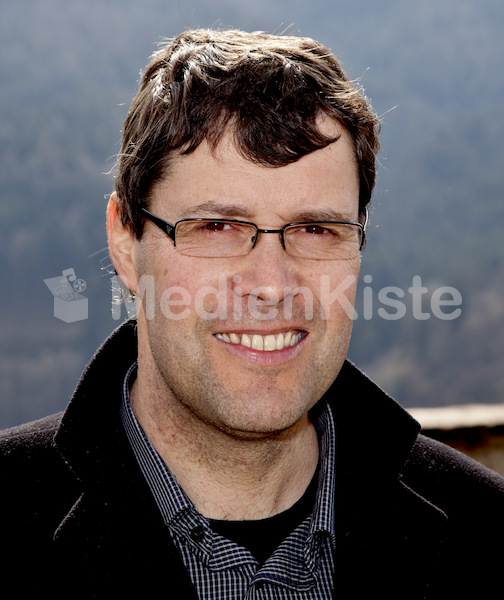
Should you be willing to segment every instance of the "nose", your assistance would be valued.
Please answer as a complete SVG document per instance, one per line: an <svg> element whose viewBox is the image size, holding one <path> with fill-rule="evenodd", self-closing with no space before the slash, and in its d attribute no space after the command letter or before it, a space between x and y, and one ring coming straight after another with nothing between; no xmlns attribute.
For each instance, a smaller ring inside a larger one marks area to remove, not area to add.
<svg viewBox="0 0 504 600"><path fill-rule="evenodd" d="M270 235L266 231L259 233L259 237L254 247L248 255L243 258L242 265L234 280L240 284L235 286L235 294L245 297L251 297L263 305L276 305L283 301L287 295L293 295L300 284L299 268L297 263L299 259L291 258L284 249L279 234Z"/></svg>

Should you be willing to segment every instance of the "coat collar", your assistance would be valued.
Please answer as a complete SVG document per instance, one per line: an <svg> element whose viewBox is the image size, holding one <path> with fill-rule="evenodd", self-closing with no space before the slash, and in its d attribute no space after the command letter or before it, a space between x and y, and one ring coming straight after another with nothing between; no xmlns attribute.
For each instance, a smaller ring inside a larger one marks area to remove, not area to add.
<svg viewBox="0 0 504 600"><path fill-rule="evenodd" d="M55 436L55 442L62 455L79 477L85 479L91 466L93 479L101 480L111 475L107 470L108 465L115 464L117 458L122 465L125 437L122 433L120 422L118 417L122 386L126 371L137 357L136 330L136 321L131 320L124 323L112 333L97 351L84 371L68 406L63 416L61 424ZM102 460L102 456L110 456L112 460L106 462Z"/></svg>
<svg viewBox="0 0 504 600"><path fill-rule="evenodd" d="M371 585L371 576L389 586L389 598L403 597L403 580L397 577L397 570L405 574L404 582L422 571L431 573L446 519L445 515L401 481L401 471L417 437L420 427L414 419L352 364L346 360L337 378L324 397L333 411L337 438L336 504L338 588L343 595L355 591L359 585ZM64 548L75 547L88 570L111 580L112 556L122 556L118 571L131 571L140 589L143 579L156 565L162 570L169 561L171 572L176 571L184 597L190 598L193 592L187 575L163 524L153 498L135 460L119 418L122 384L126 372L137 356L136 321L127 321L116 330L98 351L84 372L63 418L55 439L58 449L82 484L83 493L60 526L54 539ZM362 564L373 565L368 579L358 570ZM394 576L396 595L391 592L390 582ZM419 584L418 588L423 599L424 587ZM372 590L363 589L360 598Z"/></svg>
<svg viewBox="0 0 504 600"><path fill-rule="evenodd" d="M388 478L397 478L409 455L420 430L420 424L396 402L365 375L354 364L346 360L337 378L325 396L331 407L336 425L340 476L351 477L356 471L361 472L364 465L368 477Z"/></svg>
<svg viewBox="0 0 504 600"><path fill-rule="evenodd" d="M111 476L107 469L108 464L122 464L125 439L118 416L123 380L128 369L137 357L136 321L130 319L116 329L99 349L85 370L73 395L55 438L55 442L63 456L79 476L85 476L91 463L93 480ZM357 367L347 360L335 381L324 396L332 409L336 426L339 476L351 477L365 465L368 475L388 479L397 477L403 466L419 433L420 425L397 403L361 372ZM101 459L104 453L116 459L104 465Z"/></svg>
<svg viewBox="0 0 504 600"><path fill-rule="evenodd" d="M337 482L336 505L336 563L340 576L336 578L335 597L375 598L378 590L390 600L407 598L412 600L436 597L434 587L439 565L443 539L446 534L447 516L402 481L402 470L413 449L421 427L406 411L347 360L325 397L332 408L336 427L337 450L336 475Z"/></svg>
<svg viewBox="0 0 504 600"><path fill-rule="evenodd" d="M55 444L65 460L81 483L82 493L58 527L54 536L63 575L73 598L156 597L167 582L164 575L170 574L170 590L175 596L195 600L197 596L181 559L170 537L147 484L142 475L128 442L119 417L122 385L126 371L137 356L136 321L127 321L111 334L95 355L84 372L61 422L55 437ZM79 581L80 589L76 590L74 581Z"/></svg>

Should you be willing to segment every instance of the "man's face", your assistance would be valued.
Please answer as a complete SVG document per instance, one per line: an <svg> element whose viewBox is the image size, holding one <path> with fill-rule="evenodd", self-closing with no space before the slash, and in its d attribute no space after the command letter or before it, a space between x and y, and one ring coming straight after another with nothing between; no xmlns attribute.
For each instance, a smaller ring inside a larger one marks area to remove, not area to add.
<svg viewBox="0 0 504 600"><path fill-rule="evenodd" d="M148 364L149 379L168 410L181 411L201 425L243 438L291 430L307 419L307 412L320 398L338 374L347 352L352 325L349 307L354 301L359 260L313 260L291 257L282 247L278 234L260 234L256 246L247 256L228 258L203 258L181 255L167 236L147 221L143 237L136 245L135 253L138 276L153 276L155 295L155 314L147 319L143 309L139 311L140 362ZM253 222L261 229L278 229L287 223L309 220L358 220L358 175L349 135L336 121L325 119L320 128L331 135L342 134L338 141L287 166L278 168L260 166L244 159L237 151L228 135L213 154L205 142L190 155L176 158L165 180L156 185L149 210L172 224L183 217L230 218Z"/></svg>

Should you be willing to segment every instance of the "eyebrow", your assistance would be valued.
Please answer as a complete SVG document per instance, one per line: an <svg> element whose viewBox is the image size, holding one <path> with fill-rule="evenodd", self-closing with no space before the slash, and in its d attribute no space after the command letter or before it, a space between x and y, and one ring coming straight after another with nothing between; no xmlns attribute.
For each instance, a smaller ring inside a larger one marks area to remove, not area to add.
<svg viewBox="0 0 504 600"><path fill-rule="evenodd" d="M348 214L338 211L330 209L319 209L321 210L303 211L294 214L291 222L328 222L332 221L355 222L353 218Z"/></svg>
<svg viewBox="0 0 504 600"><path fill-rule="evenodd" d="M253 217L253 213L243 206L232 204L223 204L213 201L208 201L194 206L188 209L182 214L181 218L199 217L203 213L208 213L212 215L220 215L218 216L233 218L238 217L252 219Z"/></svg>
<svg viewBox="0 0 504 600"><path fill-rule="evenodd" d="M213 201L208 201L189 208L181 215L181 218L201 217L205 212L212 216L219 215L219 217L254 219L254 213L243 206L235 204L224 204ZM354 222L351 216L345 213L331 209L322 209L318 210L304 210L293 214L289 222L328 222L333 221Z"/></svg>

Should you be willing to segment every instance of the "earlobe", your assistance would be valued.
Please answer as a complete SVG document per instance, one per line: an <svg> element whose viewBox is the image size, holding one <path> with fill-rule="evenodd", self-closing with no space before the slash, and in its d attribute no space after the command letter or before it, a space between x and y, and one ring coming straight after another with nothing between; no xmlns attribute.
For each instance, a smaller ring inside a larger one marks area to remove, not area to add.
<svg viewBox="0 0 504 600"><path fill-rule="evenodd" d="M134 258L135 237L131 229L123 224L119 212L118 198L115 191L110 198L107 207L107 215L106 219L108 243L110 257L117 273L125 285L133 292L137 292L138 282L135 257Z"/></svg>

